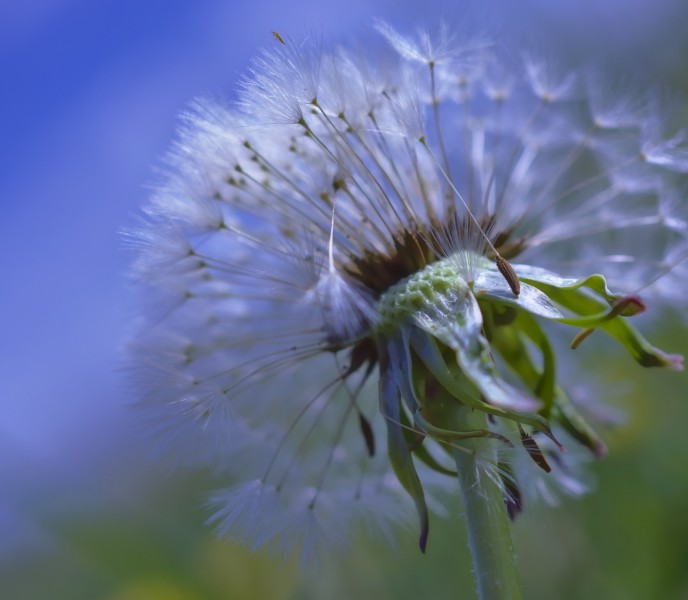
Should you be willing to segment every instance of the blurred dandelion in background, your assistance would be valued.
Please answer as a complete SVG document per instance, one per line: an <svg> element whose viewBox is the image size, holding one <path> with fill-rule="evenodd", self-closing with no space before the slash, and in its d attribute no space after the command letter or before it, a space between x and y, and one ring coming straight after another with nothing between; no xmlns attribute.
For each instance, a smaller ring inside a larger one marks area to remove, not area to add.
<svg viewBox="0 0 688 600"><path fill-rule="evenodd" d="M281 34L254 62L235 104L199 99L186 116L164 180L146 207L143 221L128 237L139 250L132 273L145 289L146 305L130 355L131 379L159 451L184 466L213 468L219 482L210 502L217 531L256 549L263 546L290 553L298 546L304 559L349 543L352 532L362 528L393 539L399 524L415 526L422 551L428 542L431 509L444 510L460 494L481 597L516 597L518 584L509 581L513 562L508 522L539 496L553 503L560 494L579 495L586 490L580 470L586 456L600 458L607 448L593 426L595 374L576 371L577 356L608 335L640 365L682 370L682 357L654 348L631 323L635 315L684 299L688 250L688 138L672 122L667 102L658 94L621 91L592 70L571 72L555 65L546 55L501 47L490 39L445 25L406 36L382 21L376 28L386 44L332 49L316 38L300 42ZM575 395L562 383L561 370L575 374ZM628 360L621 353L605 355L607 361Z"/></svg>

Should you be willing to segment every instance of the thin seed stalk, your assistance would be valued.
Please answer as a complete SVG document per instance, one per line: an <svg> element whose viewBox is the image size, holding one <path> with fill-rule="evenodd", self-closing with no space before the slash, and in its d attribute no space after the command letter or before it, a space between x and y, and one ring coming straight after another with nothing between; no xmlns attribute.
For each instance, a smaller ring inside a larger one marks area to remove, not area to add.
<svg viewBox="0 0 688 600"><path fill-rule="evenodd" d="M471 446L465 444L453 451L464 511L464 515L476 581L479 600L518 600L522 598L513 547L510 524L501 488L495 478L497 472L496 451L486 448L484 442L476 442ZM465 418L464 429L486 428L486 420L484 414L468 410L463 411Z"/></svg>

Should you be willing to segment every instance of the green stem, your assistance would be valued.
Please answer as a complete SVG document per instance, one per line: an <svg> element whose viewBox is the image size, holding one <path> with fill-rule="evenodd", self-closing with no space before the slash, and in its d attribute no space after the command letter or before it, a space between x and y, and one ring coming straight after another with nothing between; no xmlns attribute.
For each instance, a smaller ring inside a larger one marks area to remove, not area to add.
<svg viewBox="0 0 688 600"><path fill-rule="evenodd" d="M514 554L509 520L507 514L501 487L496 480L496 459L494 451L486 448L484 443L479 451L477 444L472 448L457 448L453 452L456 463L469 541L477 583L477 589L480 600L518 600L522 598Z"/></svg>

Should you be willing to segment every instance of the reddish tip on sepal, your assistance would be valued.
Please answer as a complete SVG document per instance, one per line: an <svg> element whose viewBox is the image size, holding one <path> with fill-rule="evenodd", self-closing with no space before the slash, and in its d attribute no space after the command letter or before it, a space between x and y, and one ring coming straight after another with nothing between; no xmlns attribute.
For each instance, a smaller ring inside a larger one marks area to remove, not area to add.
<svg viewBox="0 0 688 600"><path fill-rule="evenodd" d="M429 533L429 527L427 523L421 532L419 539L419 547L423 555L426 551L426 549Z"/></svg>
<svg viewBox="0 0 688 600"><path fill-rule="evenodd" d="M429 535L429 518L426 512L421 518L421 529L419 539L419 547L422 553L425 553L428 539Z"/></svg>
<svg viewBox="0 0 688 600"><path fill-rule="evenodd" d="M637 296L628 296L620 298L614 303L610 312L610 316L619 316L628 317L637 315L645 311L647 307L645 303Z"/></svg>
<svg viewBox="0 0 688 600"><path fill-rule="evenodd" d="M672 354L670 355L666 355L666 362L664 366L672 370L679 371L684 371L684 358L682 355Z"/></svg>
<svg viewBox="0 0 688 600"><path fill-rule="evenodd" d="M608 449L606 445L600 440L594 442L590 448L595 458L600 459L604 458L608 454Z"/></svg>

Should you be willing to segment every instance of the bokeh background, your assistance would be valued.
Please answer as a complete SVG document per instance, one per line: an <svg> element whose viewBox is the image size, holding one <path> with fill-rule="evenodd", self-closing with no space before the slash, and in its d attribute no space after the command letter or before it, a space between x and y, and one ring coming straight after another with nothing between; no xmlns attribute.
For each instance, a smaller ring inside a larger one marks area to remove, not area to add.
<svg viewBox="0 0 688 600"><path fill-rule="evenodd" d="M436 518L428 554L418 554L413 533L401 534L395 547L362 539L349 554L324 558L320 568L302 570L293 561L253 555L216 538L204 524L203 494L212 486L207 474L170 473L148 458L120 369L122 346L135 311L135 297L124 278L129 258L119 236L148 195L160 157L173 139L177 115L196 95L232 95L237 80L259 48L272 43L271 30L297 37L315 31L326 40L343 40L368 31L373 17L383 17L402 29L464 15L514 39L550 38L567 60L594 60L665 88L684 107L688 106L688 4L682 0L552 0L492 1L473 6L412 1L218 0L5 0L0 3L0 539L0 599L171 600L230 598L472 598L472 580L459 507L444 521ZM516 540L527 598L688 599L688 379L685 374L642 372L623 358L604 367L607 385L624 391L616 405L627 415L624 427L606 433L611 457L591 467L597 491L583 499L530 512L515 525ZM653 323L653 341L671 351L688 354L687 302L661 323ZM587 355L586 368L599 367L599 357Z"/></svg>

